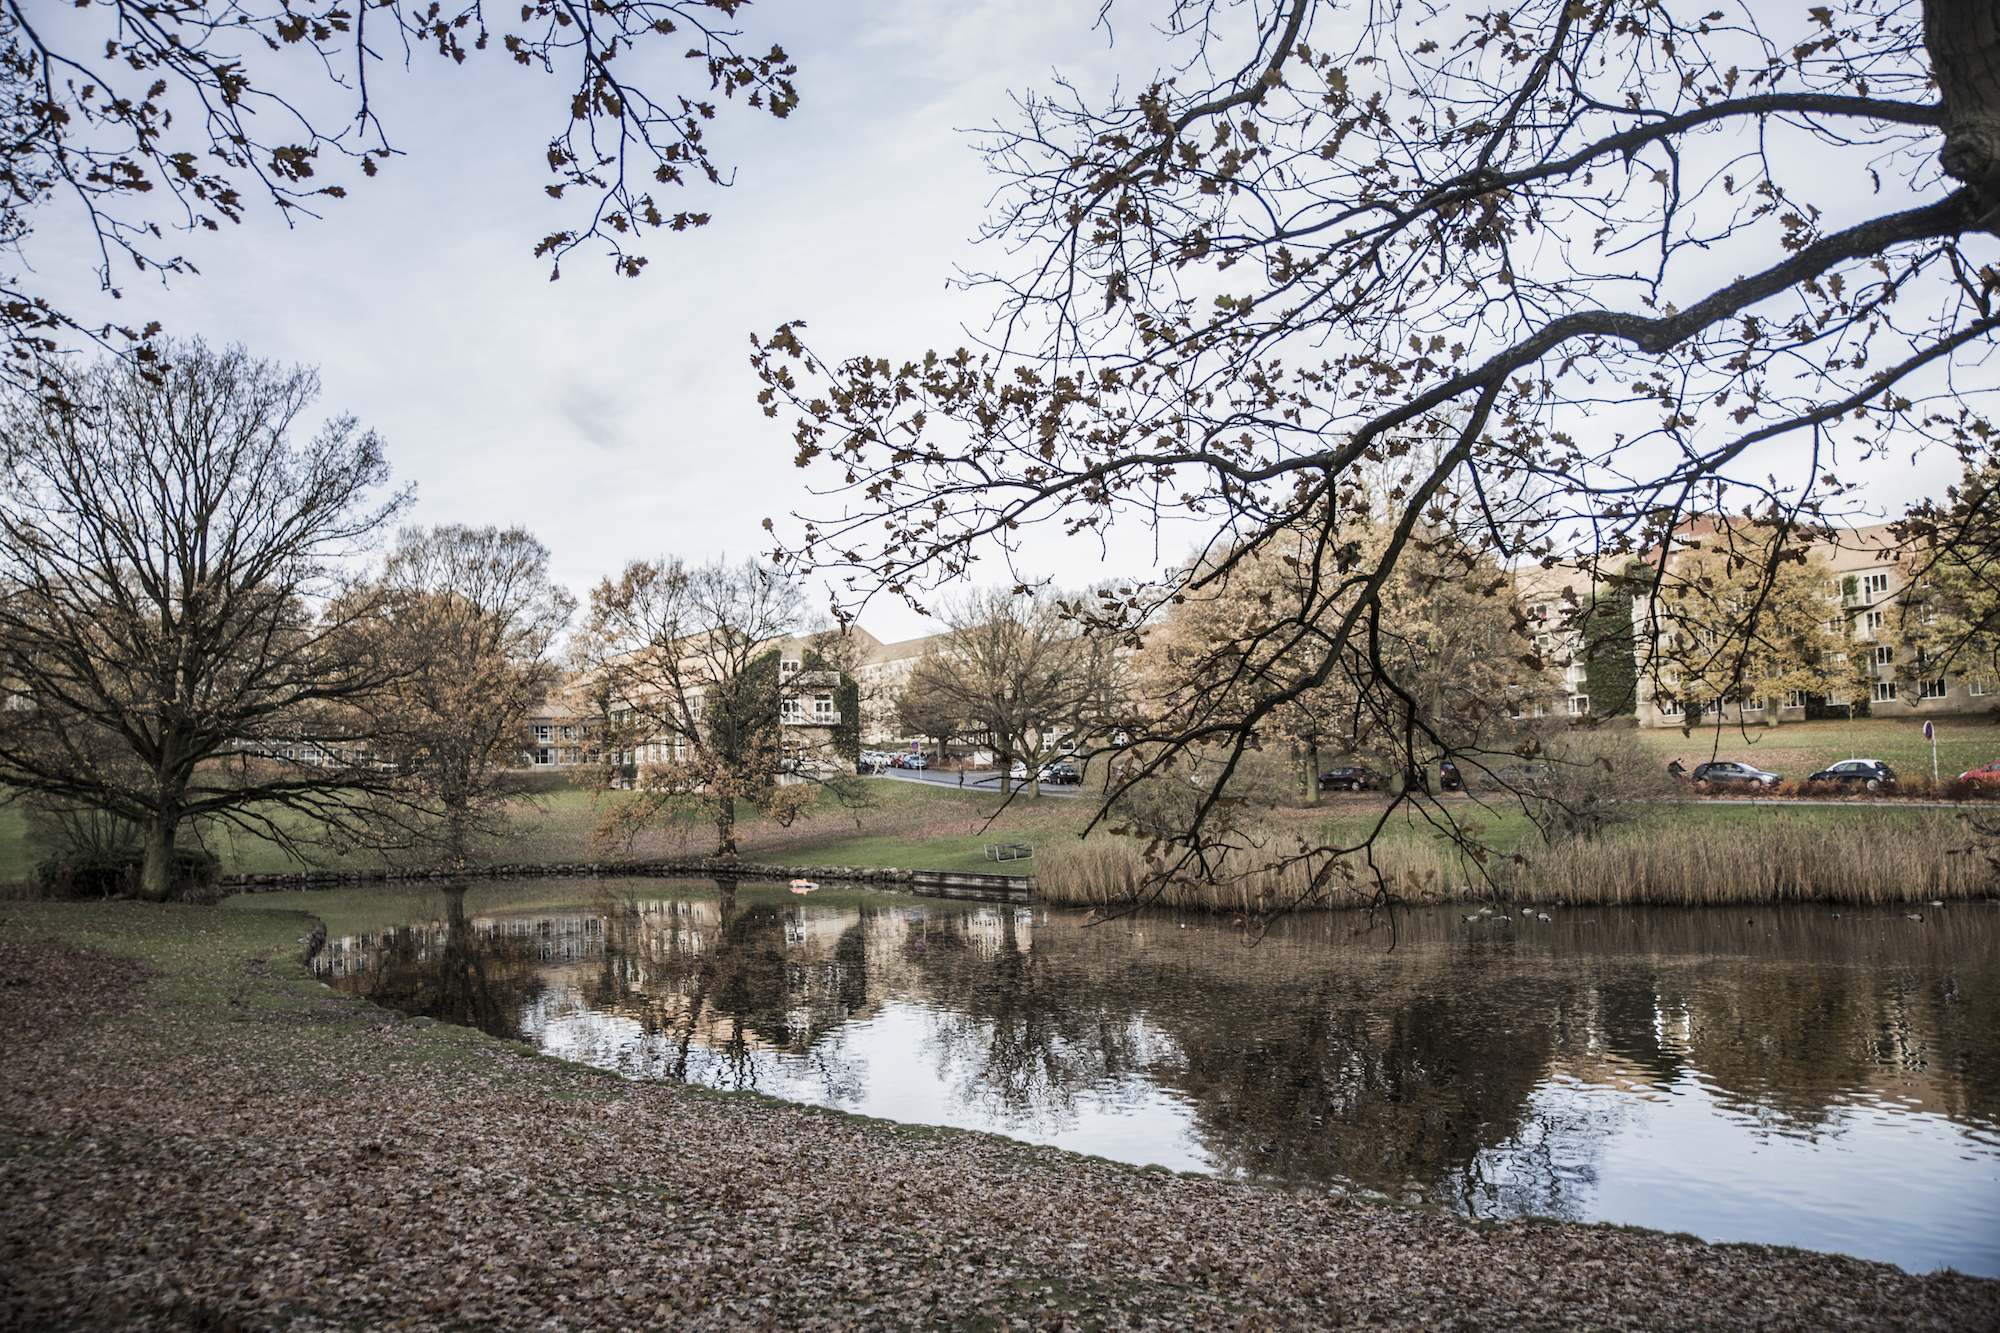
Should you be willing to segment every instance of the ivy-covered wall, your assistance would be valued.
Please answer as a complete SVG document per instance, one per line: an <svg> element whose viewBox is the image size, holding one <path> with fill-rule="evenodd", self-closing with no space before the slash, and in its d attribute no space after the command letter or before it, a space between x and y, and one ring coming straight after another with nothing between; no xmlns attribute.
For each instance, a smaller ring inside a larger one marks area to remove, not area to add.
<svg viewBox="0 0 2000 1333"><path fill-rule="evenodd" d="M1585 688L1593 715L1600 717L1628 716L1636 711L1638 677L1633 619L1633 597L1600 590L1593 598L1580 625L1585 657Z"/></svg>
<svg viewBox="0 0 2000 1333"><path fill-rule="evenodd" d="M861 733L858 683L843 671L840 676L841 682L836 691L835 706L843 721L832 729L832 745L838 755L851 764L858 760ZM833 670L818 652L807 648L802 655L801 666L804 671Z"/></svg>

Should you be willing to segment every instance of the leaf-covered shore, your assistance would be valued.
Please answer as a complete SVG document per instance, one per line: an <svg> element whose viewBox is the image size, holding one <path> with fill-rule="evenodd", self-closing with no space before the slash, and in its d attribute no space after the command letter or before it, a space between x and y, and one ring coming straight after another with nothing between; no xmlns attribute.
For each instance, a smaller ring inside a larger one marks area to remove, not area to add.
<svg viewBox="0 0 2000 1333"><path fill-rule="evenodd" d="M89 906L0 903L0 1220L0 1328L141 1329L1227 1328L1984 1329L2000 1327L2000 1283L1775 1248L1707 1245L1682 1236L1528 1221L1481 1227L1438 1212L1137 1170L995 1137L870 1121L760 1099L636 1082L546 1059L469 1030L407 1021L323 989L296 961L300 914L115 904Z"/></svg>

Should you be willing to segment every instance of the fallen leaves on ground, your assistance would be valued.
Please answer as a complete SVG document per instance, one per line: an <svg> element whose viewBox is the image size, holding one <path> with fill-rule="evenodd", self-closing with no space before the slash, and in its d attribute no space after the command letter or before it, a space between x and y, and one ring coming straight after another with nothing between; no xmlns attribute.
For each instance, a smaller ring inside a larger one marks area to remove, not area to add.
<svg viewBox="0 0 2000 1333"><path fill-rule="evenodd" d="M42 1329L395 1330L968 1329L1979 1329L2000 1327L2000 1283L1773 1248L1716 1246L1664 1235L1526 1221L1481 1228L1445 1214L1131 1169L995 1137L894 1126L769 1101L635 1082L539 1058L465 1030L405 1022L322 990L268 955L213 970L168 1013L134 964L54 945L0 945L9 1052L0 1086L0 1326ZM58 1016L23 1046L12 1024L37 1012Z"/></svg>

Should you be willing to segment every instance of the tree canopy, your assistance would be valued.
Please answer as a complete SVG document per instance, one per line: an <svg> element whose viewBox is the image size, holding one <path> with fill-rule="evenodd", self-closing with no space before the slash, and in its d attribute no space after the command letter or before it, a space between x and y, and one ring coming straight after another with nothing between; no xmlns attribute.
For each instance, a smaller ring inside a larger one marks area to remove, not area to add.
<svg viewBox="0 0 2000 1333"><path fill-rule="evenodd" d="M21 248L50 210L95 233L99 283L114 292L136 274L193 272L173 236L235 223L261 205L291 216L312 214L400 155L370 87L386 59L499 60L567 82L570 94L546 145L547 194L572 204L570 220L533 244L559 275L561 258L588 241L602 243L619 272L636 276L648 260L630 247L639 233L703 226L708 213L670 201L665 189L726 179L705 138L725 99L783 118L796 106L795 67L777 44L761 52L747 45L737 21L748 0L531 0L515 8L389 0L265 4L88 0L66 7L0 1L0 242ZM77 333L140 344L136 354L150 360L156 325L84 328L31 280L16 275L0 284L0 336L9 350L0 373L32 380L42 357ZM693 63L685 85L657 77L658 61L675 47Z"/></svg>
<svg viewBox="0 0 2000 1333"><path fill-rule="evenodd" d="M741 801L788 824L815 801L816 788L798 779L840 770L838 750L851 750L857 719L844 717L829 729L785 725L784 706L796 679L817 679L817 655L788 681L777 641L794 632L804 603L798 587L764 564L718 561L694 568L675 558L631 562L616 581L606 578L591 594L587 620L577 646L582 675L572 693L589 698L595 708L593 744L607 755L598 780L607 785L630 773L631 797L614 803L595 834L601 846L624 848L641 832L691 812L714 826L716 856L737 855L737 803ZM842 678L826 684L837 700L853 700L853 688Z"/></svg>
<svg viewBox="0 0 2000 1333"><path fill-rule="evenodd" d="M520 784L514 775L529 748L528 719L562 683L555 650L575 608L574 598L548 576L549 551L525 529L443 525L401 531L379 576L358 592L373 605L373 629L397 674L379 698L367 701L377 736L372 753L395 767L396 785L376 807L367 839L383 849L426 849L454 867L468 862L475 833L498 833Z"/></svg>
<svg viewBox="0 0 2000 1333"><path fill-rule="evenodd" d="M1504 567L1575 556L1607 572L1640 555L1665 582L1676 533L1692 514L1755 511L1772 550L1856 500L1839 466L1880 451L1934 445L1979 457L1988 446L2000 193L2000 39L1987 6L1876 0L1776 11L1740 0L1696 7L1637 0L1536 0L1499 11L1276 0L1239 9L1196 3L1169 11L1182 60L1102 103L1058 83L987 140L1004 185L988 229L1013 266L982 275L997 300L993 335L977 348L830 356L790 322L757 343L766 411L793 413L797 456L839 500L779 554L873 591L920 599L1038 520L1079 535L1189 513L1213 520L1213 546L1153 587L1135 587L1106 622L1128 631L1305 532L1331 581L1319 624L1325 668L1377 651L1387 592L1449 510L1483 554ZM1250 702L1231 723L1238 746L1250 746L1292 698L1281 690ZM1383 540L1364 551L1342 545L1351 517L1386 503ZM1419 724L1408 759L1441 739ZM1168 748L1197 738L1156 726Z"/></svg>
<svg viewBox="0 0 2000 1333"><path fill-rule="evenodd" d="M189 821L219 819L292 844L291 815L340 820L352 795L387 783L364 749L373 731L361 708L400 672L373 633L371 600L343 597L342 564L401 511L409 493L382 493L389 475L378 438L349 418L334 418L308 439L297 435L318 389L317 375L194 343L168 345L173 355L157 376L116 358L67 375L59 401L14 395L0 411L0 632L10 699L0 711L0 785L112 814L147 830L143 892L166 897L176 837Z"/></svg>

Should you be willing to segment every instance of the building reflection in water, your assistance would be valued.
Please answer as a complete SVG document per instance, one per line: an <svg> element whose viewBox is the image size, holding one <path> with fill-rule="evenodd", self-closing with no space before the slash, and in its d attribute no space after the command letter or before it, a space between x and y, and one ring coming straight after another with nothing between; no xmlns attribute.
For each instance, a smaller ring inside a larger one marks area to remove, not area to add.
<svg viewBox="0 0 2000 1333"><path fill-rule="evenodd" d="M1674 1201L1662 1216L1614 1219L1673 1228L1687 1209L1776 1210L1796 1171L1849 1171L1854 1191L1902 1190L1972 1240L1934 1245L1930 1262L2000 1272L2000 910L1968 906L1934 913L1920 928L1895 915L1792 909L1757 914L1621 911L1506 929L1417 912L1398 923L1396 948L1342 916L1283 921L1256 945L1217 920L1150 915L1093 926L1068 913L859 894L803 901L769 885L690 887L649 882L607 886L574 914L474 915L337 942L322 965L344 988L635 1075L689 1079L891 1116L987 1128L1125 1158L1287 1184L1370 1189L1484 1215L1604 1216L1605 1200L1648 1191ZM1707 1183L1728 1205L1702 1201L1701 1154L1732 1162L1733 1179ZM1869 1254L1867 1244L1820 1242L1821 1247Z"/></svg>

